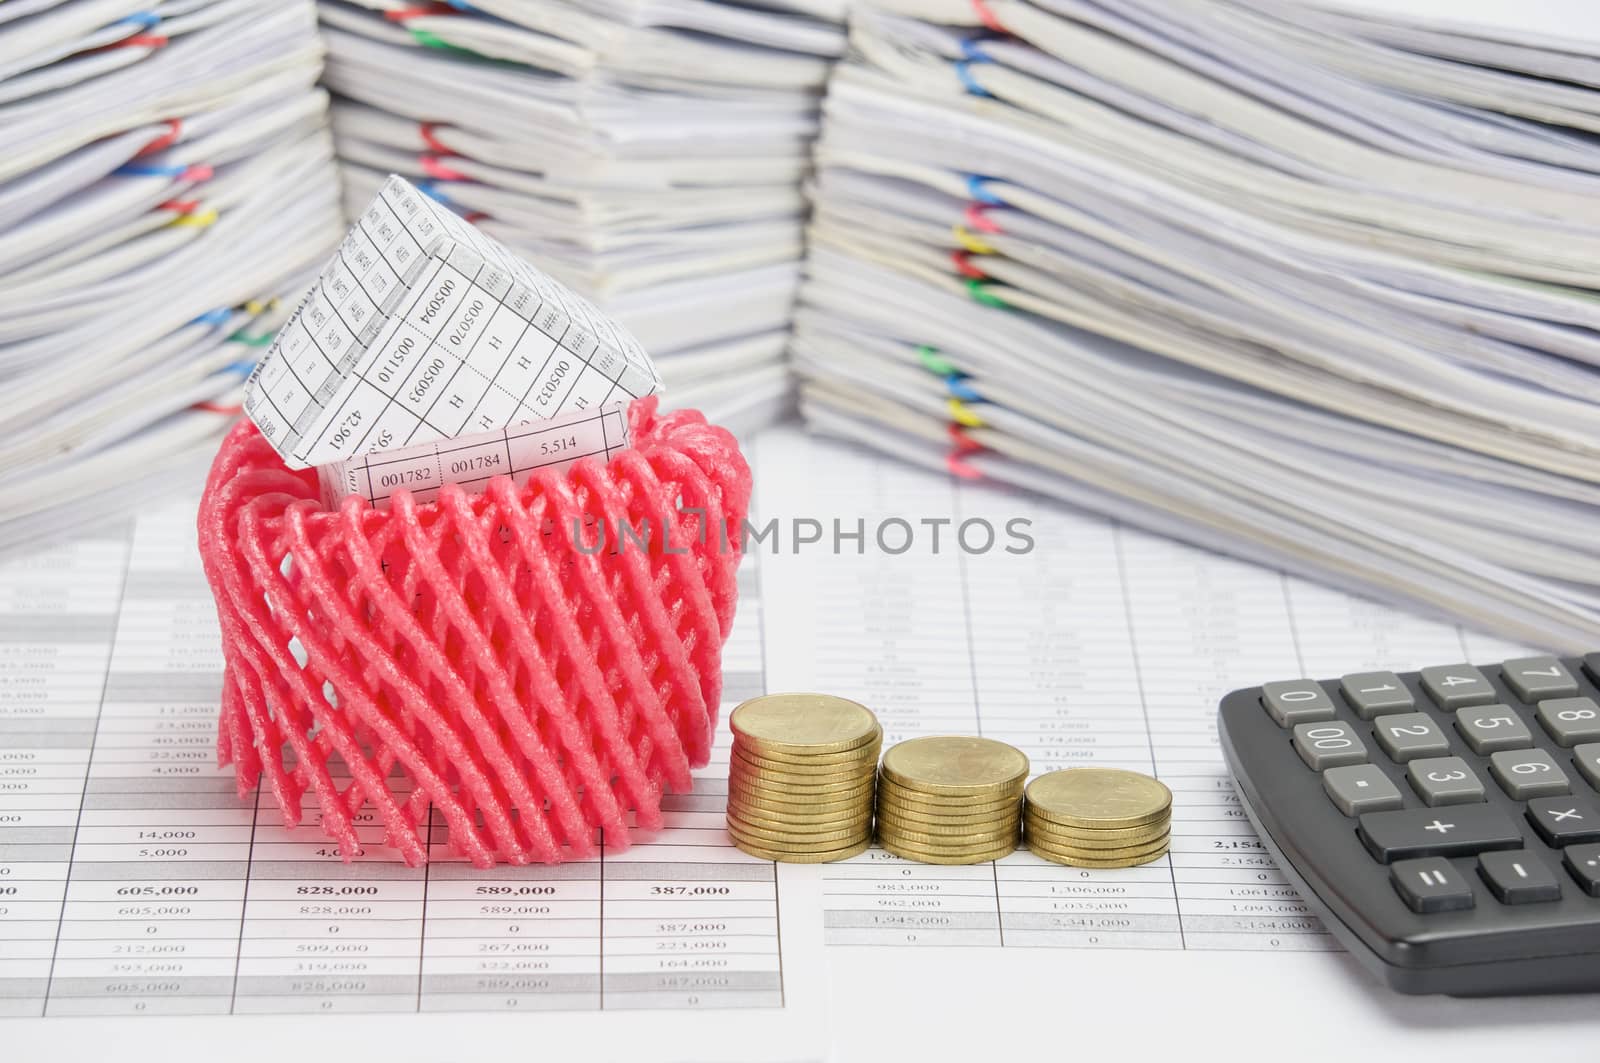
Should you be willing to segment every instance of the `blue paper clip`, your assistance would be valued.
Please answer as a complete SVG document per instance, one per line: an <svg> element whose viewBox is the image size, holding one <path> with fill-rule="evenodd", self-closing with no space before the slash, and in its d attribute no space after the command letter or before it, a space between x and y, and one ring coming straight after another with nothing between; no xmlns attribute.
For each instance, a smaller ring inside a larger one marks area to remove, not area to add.
<svg viewBox="0 0 1600 1063"><path fill-rule="evenodd" d="M133 13L117 21L114 25L132 24L140 31L151 29L161 22L161 16L153 11L142 11Z"/></svg>
<svg viewBox="0 0 1600 1063"><path fill-rule="evenodd" d="M948 390L953 397L966 402L982 402L986 401L979 393L966 382L966 378L953 376L946 379Z"/></svg>
<svg viewBox="0 0 1600 1063"><path fill-rule="evenodd" d="M418 181L415 186L428 197L446 206L453 206L449 198L437 189L435 182L430 181Z"/></svg>
<svg viewBox="0 0 1600 1063"><path fill-rule="evenodd" d="M969 197L978 202L990 205L1003 205L1004 201L983 187L984 183L994 180L994 178L979 174L968 174L966 180Z"/></svg>
<svg viewBox="0 0 1600 1063"><path fill-rule="evenodd" d="M217 308L200 315L192 320L190 324L201 324L211 326L226 324L230 322L232 317L232 310L228 308Z"/></svg>

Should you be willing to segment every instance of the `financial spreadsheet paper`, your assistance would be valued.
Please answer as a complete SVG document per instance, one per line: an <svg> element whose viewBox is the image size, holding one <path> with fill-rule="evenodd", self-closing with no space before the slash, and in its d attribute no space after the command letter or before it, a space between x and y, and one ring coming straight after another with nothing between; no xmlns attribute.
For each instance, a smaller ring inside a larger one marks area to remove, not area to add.
<svg viewBox="0 0 1600 1063"><path fill-rule="evenodd" d="M876 849L829 867L770 865L737 852L722 831L728 731L691 794L670 798L667 830L625 853L557 867L472 869L438 852L427 870L407 870L378 844L348 865L311 829L284 830L270 801L239 801L213 753L220 663L214 612L193 548L193 503L151 509L130 526L6 562L0 569L0 1015L0 1040L23 1058L73 1058L114 1047L131 1059L265 1058L314 1036L318 1058L459 1059L484 1045L560 1046L560 1059L804 1059L845 1059L889 1058L897 1042L972 1048L1003 1033L982 1024L1011 1005L1075 995L1089 1001L1134 984L1181 1020L1146 1036L1174 1049L1209 1014L1226 1031L1241 1016L1285 1038L1331 1006L1372 1045L1413 1035L1418 1051L1451 1043L1454 1059L1486 1058L1485 1014L1527 1043L1594 1022L1592 999L1525 1007L1402 998L1376 988L1337 948L1254 839L1222 769L1212 718L1221 692L1269 678L1515 656L1519 648L1008 491L912 469L889 459L780 428L748 442L758 490L736 624L725 657L724 709L765 690L819 689L860 699L880 716L889 742L927 733L981 733L1017 744L1039 772L1088 762L1153 772L1175 790L1172 855L1142 868L1104 871L1056 867L1021 851L996 863L954 868L911 864ZM1264 1010L1245 996L1252 982L1316 986L1316 1001ZM1005 1021L1006 1044L1059 1047L1059 1031ZM917 1007L952 1018L942 1034L884 1022ZM1124 1034L1084 1027L1081 1044L1116 1049Z"/></svg>

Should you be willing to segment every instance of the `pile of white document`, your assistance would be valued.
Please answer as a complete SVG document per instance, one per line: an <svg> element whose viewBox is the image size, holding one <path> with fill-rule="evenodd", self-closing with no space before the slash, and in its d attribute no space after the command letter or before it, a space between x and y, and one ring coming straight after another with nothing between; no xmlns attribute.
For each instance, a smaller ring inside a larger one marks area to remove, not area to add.
<svg viewBox="0 0 1600 1063"><path fill-rule="evenodd" d="M343 231L324 92L315 86L323 57L312 0L8 0L0 5L0 376L0 550L22 540L68 535L84 521L127 510L164 482L193 482L237 413L241 387L261 347L291 307Z"/></svg>
<svg viewBox="0 0 1600 1063"><path fill-rule="evenodd" d="M1600 643L1600 65L1600 43L1325 10L1266 0L875 0L852 8L852 58L836 70L825 105L808 268L794 340L805 414L814 426L966 474L1022 486L1152 529L1447 613L1538 645L1572 648Z"/></svg>
<svg viewBox="0 0 1600 1063"><path fill-rule="evenodd" d="M389 173L400 174L620 320L652 354L667 386L664 403L700 407L713 419L737 428L760 424L782 409L790 388L782 357L799 274L805 205L801 187L827 69L843 48L842 0L786 0L757 7L711 0L476 0L429 6L410 0L327 0L319 5L329 52L326 82L335 94L334 127L351 216L367 204Z"/></svg>

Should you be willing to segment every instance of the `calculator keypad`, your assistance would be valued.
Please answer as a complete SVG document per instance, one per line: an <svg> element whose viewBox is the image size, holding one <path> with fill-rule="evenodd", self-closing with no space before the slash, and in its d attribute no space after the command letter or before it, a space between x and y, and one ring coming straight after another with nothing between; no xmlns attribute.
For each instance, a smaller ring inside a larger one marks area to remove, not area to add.
<svg viewBox="0 0 1600 1063"><path fill-rule="evenodd" d="M1393 672L1368 672L1346 675L1340 680L1341 691L1345 699L1363 720L1369 720L1384 714L1414 711L1416 701L1408 687Z"/></svg>
<svg viewBox="0 0 1600 1063"><path fill-rule="evenodd" d="M1457 757L1415 759L1409 762L1407 774L1413 788L1428 806L1434 807L1481 802L1485 800L1484 785L1465 761Z"/></svg>
<svg viewBox="0 0 1600 1063"><path fill-rule="evenodd" d="M1567 775L1546 751L1537 749L1496 752L1490 757L1490 773L1503 790L1514 800L1530 800L1542 797L1558 796L1570 793L1570 782Z"/></svg>
<svg viewBox="0 0 1600 1063"><path fill-rule="evenodd" d="M1521 701L1534 703L1546 698L1569 697L1578 695L1579 687L1575 677L1554 657L1532 657L1506 661L1502 666L1505 681Z"/></svg>
<svg viewBox="0 0 1600 1063"><path fill-rule="evenodd" d="M1371 764L1357 765L1331 768L1322 773L1323 785L1330 798L1345 816L1354 817L1367 813L1401 808L1405 802L1401 792L1381 769Z"/></svg>
<svg viewBox="0 0 1600 1063"><path fill-rule="evenodd" d="M1317 682L1310 680L1266 683L1262 687L1262 700L1268 711L1281 727L1291 727L1299 723L1331 720L1336 717L1336 711L1332 701Z"/></svg>
<svg viewBox="0 0 1600 1063"><path fill-rule="evenodd" d="M1486 677L1477 668L1464 664L1425 668L1421 671L1422 685L1432 699L1441 709L1453 710L1469 706L1494 702L1499 697Z"/></svg>
<svg viewBox="0 0 1600 1063"><path fill-rule="evenodd" d="M1421 712L1380 717L1375 725L1375 737L1380 746L1393 762L1403 763L1418 758L1440 756L1449 752L1450 744L1443 731L1430 715Z"/></svg>
<svg viewBox="0 0 1600 1063"><path fill-rule="evenodd" d="M1527 749L1533 746L1533 738L1528 726L1512 707L1498 703L1462 709L1456 714L1455 727L1472 751L1480 755L1487 755L1505 750Z"/></svg>
<svg viewBox="0 0 1600 1063"><path fill-rule="evenodd" d="M1369 759L1365 744L1351 725L1340 721L1297 724L1293 730L1292 743L1304 762L1313 770L1320 771L1338 766L1364 763Z"/></svg>
<svg viewBox="0 0 1600 1063"><path fill-rule="evenodd" d="M1503 904L1520 904L1552 902L1560 899L1562 891L1560 882L1537 854L1524 850L1486 852L1480 855L1478 865L1479 873L1497 899Z"/></svg>
<svg viewBox="0 0 1600 1063"><path fill-rule="evenodd" d="M1593 699L1584 697L1547 700L1540 703L1536 710L1539 721L1546 731L1560 745L1570 747L1583 743L1600 741L1600 704Z"/></svg>
<svg viewBox="0 0 1600 1063"><path fill-rule="evenodd" d="M1350 672L1336 681L1290 680L1232 694L1222 705L1225 748L1253 816L1312 896L1326 904L1335 935L1370 947L1390 966L1390 984L1412 991L1500 991L1486 975L1474 984L1465 969L1524 958L1537 940L1554 964L1575 964L1587 988L1600 989L1584 962L1600 973L1600 652L1578 659L1531 656L1482 667L1452 664L1401 674L1385 671Z"/></svg>
<svg viewBox="0 0 1600 1063"><path fill-rule="evenodd" d="M1600 806L1580 795L1539 799L1529 802L1527 815L1540 835L1551 845L1559 847L1579 843L1600 842Z"/></svg>

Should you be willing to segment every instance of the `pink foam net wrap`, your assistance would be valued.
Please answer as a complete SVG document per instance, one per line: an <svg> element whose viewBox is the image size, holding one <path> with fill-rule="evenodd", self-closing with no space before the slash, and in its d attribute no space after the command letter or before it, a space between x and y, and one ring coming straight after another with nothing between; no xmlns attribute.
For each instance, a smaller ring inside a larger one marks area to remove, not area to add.
<svg viewBox="0 0 1600 1063"><path fill-rule="evenodd" d="M740 537L752 487L748 467L731 435L694 412L659 413L653 398L629 410L634 446L607 463L587 458L565 471L542 470L521 487L501 475L477 493L447 484L436 501L420 504L402 490L383 511L357 496L325 510L314 471L290 471L252 424L243 421L225 440L212 468L198 517L199 546L218 607L225 659L219 759L234 766L241 797L263 782L291 826L314 804L319 824L347 858L362 851L357 824L381 824L382 838L413 866L427 861L429 823L444 826L444 847L476 864L552 862L594 854L602 829L607 847L625 847L634 829L659 830L663 790L685 792L709 756L720 696L720 655L734 616Z"/></svg>

